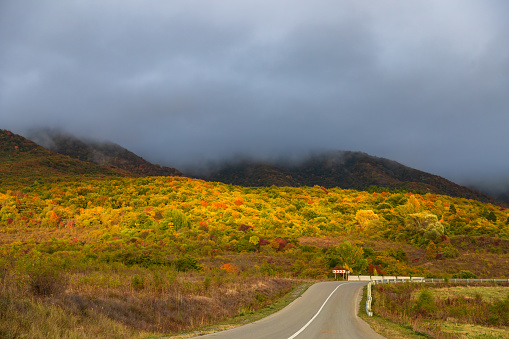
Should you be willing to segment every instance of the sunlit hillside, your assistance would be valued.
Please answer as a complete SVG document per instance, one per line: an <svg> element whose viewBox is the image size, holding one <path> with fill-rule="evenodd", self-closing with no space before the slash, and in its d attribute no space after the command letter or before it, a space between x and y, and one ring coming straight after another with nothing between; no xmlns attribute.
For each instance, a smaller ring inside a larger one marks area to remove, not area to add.
<svg viewBox="0 0 509 339"><path fill-rule="evenodd" d="M172 333L208 324L266 307L293 287L298 279L333 279L331 269L338 266L348 268L353 274L430 276L439 277L509 277L509 210L472 200L431 194L369 192L320 187L284 187L250 188L181 177L128 178L114 175L119 172L93 165L89 174L82 162L54 154L29 142L4 132L2 142L0 201L0 305L4 319L0 322L0 336L38 336L29 331L40 330L43 338L55 328L62 328L61 337L78 335L91 336L108 329L111 337L142 336L148 333Z"/></svg>
<svg viewBox="0 0 509 339"><path fill-rule="evenodd" d="M310 269L318 276L325 274L336 264L349 266L354 273L368 273L370 263L377 266L379 272L390 274L422 274L428 266L437 266L457 259L460 250L467 246L464 237L479 237L480 250L496 253L507 253L507 240L509 236L508 211L497 207L470 200L433 195L374 193L317 187L305 188L246 188L175 177L133 179L119 178L109 180L38 185L5 192L0 195L3 243L9 253L37 251L52 254L60 250L71 251L76 258L128 264L155 265L168 265L181 255L192 255L206 262L218 255L244 253L252 253L265 256L287 257L293 262L299 260L309 263L309 255L313 254L312 267L279 267L280 271L293 276L306 276ZM330 259L336 255L333 248L323 252L316 247L327 247L330 239L357 239L346 245L358 250L358 258ZM394 242L390 247L413 246L412 259L405 255L399 258L388 248L383 251L374 250L369 243ZM474 273L480 276L492 276L489 265ZM494 239L492 243L481 246L487 239ZM465 262L465 267L472 267L472 263ZM463 240L456 244L457 237ZM417 249L422 249L420 257Z"/></svg>

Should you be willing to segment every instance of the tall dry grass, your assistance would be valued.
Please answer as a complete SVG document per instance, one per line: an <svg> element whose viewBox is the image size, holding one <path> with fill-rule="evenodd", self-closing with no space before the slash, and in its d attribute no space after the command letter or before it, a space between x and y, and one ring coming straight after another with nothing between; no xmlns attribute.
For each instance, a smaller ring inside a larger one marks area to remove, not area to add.
<svg viewBox="0 0 509 339"><path fill-rule="evenodd" d="M4 268L0 276L0 338L91 338L128 338L145 337L151 334L171 334L215 323L234 316L245 310L255 310L263 307L289 291L294 284L291 280L276 277L244 275L239 272L232 274L223 271L207 272L178 272L170 268L152 269L102 265L79 272L34 269L27 271Z"/></svg>
<svg viewBox="0 0 509 339"><path fill-rule="evenodd" d="M452 295L445 298L434 292L435 290L450 285L442 284L427 284L405 283L404 284L382 285L375 286L373 300L373 312L378 315L393 322L412 329L413 331L426 334L435 338L456 338L456 335L442 330L441 323L450 322L457 324L469 324L497 328L507 328L509 324L509 289L506 297L499 300L485 300L481 294L477 294L473 297ZM507 286L506 282L501 285Z"/></svg>

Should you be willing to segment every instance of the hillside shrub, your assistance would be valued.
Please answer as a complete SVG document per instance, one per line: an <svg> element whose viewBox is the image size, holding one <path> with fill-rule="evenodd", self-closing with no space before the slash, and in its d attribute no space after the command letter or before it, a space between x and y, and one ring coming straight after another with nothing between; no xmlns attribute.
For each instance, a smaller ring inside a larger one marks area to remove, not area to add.
<svg viewBox="0 0 509 339"><path fill-rule="evenodd" d="M192 270L201 271L202 267L198 264L198 260L196 258L186 255L182 257L176 260L175 259L174 265L176 270L182 272L184 272Z"/></svg>
<svg viewBox="0 0 509 339"><path fill-rule="evenodd" d="M249 239L240 239L236 244L235 248L237 252L241 252L245 251L247 252L252 251L256 251L257 247L256 245L249 241Z"/></svg>
<svg viewBox="0 0 509 339"><path fill-rule="evenodd" d="M389 248L388 252L389 256L390 256L397 260L401 262L408 262L408 258L407 254L404 250L400 248L400 249ZM366 249L363 250L366 251Z"/></svg>
<svg viewBox="0 0 509 339"><path fill-rule="evenodd" d="M29 273L29 286L30 290L34 295L41 296L49 296L58 294L63 292L66 288L68 283L68 279L65 275L60 272L55 268L51 267L40 267L35 269Z"/></svg>
<svg viewBox="0 0 509 339"><path fill-rule="evenodd" d="M326 277L326 276L325 272L321 269L315 268L306 268L308 269L304 269L300 275L301 276L306 278L317 279L322 279Z"/></svg>
<svg viewBox="0 0 509 339"><path fill-rule="evenodd" d="M457 258L459 255L459 251L455 248L451 246L448 246L444 248L444 252L443 254L445 258Z"/></svg>
<svg viewBox="0 0 509 339"><path fill-rule="evenodd" d="M160 230L166 230L171 228L177 231L186 228L190 228L191 224L188 218L185 214L178 210L170 209L163 214L163 220L161 221L161 225Z"/></svg>
<svg viewBox="0 0 509 339"><path fill-rule="evenodd" d="M275 276L283 273L283 269L274 263L264 262L260 267L260 272L265 275L271 276Z"/></svg>
<svg viewBox="0 0 509 339"><path fill-rule="evenodd" d="M475 274L467 270L462 270L455 274L453 274L452 278L459 279L476 279L477 277Z"/></svg>
<svg viewBox="0 0 509 339"><path fill-rule="evenodd" d="M429 318L433 317L434 313L438 310L437 306L435 303L433 294L427 289L422 289L412 309L413 312L423 317Z"/></svg>
<svg viewBox="0 0 509 339"><path fill-rule="evenodd" d="M131 284L134 289L138 291L144 289L145 285L144 280L144 278L139 276L140 275L136 274L132 277L131 282Z"/></svg>
<svg viewBox="0 0 509 339"><path fill-rule="evenodd" d="M489 311L488 322L490 325L499 326L509 326L509 293L505 300L500 300L496 301L489 307Z"/></svg>

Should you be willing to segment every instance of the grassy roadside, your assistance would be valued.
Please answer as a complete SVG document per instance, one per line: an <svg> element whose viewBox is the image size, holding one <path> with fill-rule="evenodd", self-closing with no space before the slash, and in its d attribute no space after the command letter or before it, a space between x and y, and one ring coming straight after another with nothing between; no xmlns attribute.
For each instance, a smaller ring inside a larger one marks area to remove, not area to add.
<svg viewBox="0 0 509 339"><path fill-rule="evenodd" d="M387 317L382 317L376 314L372 317L367 316L365 311L366 295L366 287L363 291L363 297L358 316L365 321L378 333L388 338L477 338L481 339L492 338L509 338L509 329L506 325L492 326L477 323L471 324L472 310L468 309L468 303L476 303L476 309L481 310L481 301L501 305L508 296L508 286L443 286L439 288L431 288L420 285L421 289L416 289L410 294L417 305L421 302L418 298L422 292L426 294L430 292L436 302L443 300L450 304L460 300L467 303L461 305L455 318L448 316L443 319L434 319L430 317L423 317L421 313L416 315L402 314L395 318L399 323L392 321ZM398 308L403 309L406 301L398 300ZM498 312L499 317L504 317L505 309ZM434 313L441 312L447 307L443 306ZM415 304L411 310L415 311ZM485 310L480 312L485 314Z"/></svg>
<svg viewBox="0 0 509 339"><path fill-rule="evenodd" d="M233 273L218 271L195 272L177 272L170 267L156 269L137 267L128 267L110 264L70 269L63 271L51 266L39 264L32 268L23 269L17 266L0 267L0 338L127 338L158 337L192 330L233 318L239 322L256 311L277 308L292 290L298 296L303 281L262 275L252 276L241 272Z"/></svg>
<svg viewBox="0 0 509 339"><path fill-rule="evenodd" d="M231 319L191 331L175 335L161 337L164 338L191 338L197 336L218 332L257 321L281 310L287 306L299 297L312 285L317 281L312 282L304 282L296 286L289 292L282 297L266 307L257 311L248 310L244 309L240 311L238 315Z"/></svg>
<svg viewBox="0 0 509 339"><path fill-rule="evenodd" d="M383 336L387 338L396 339L415 339L430 338L426 334L417 332L413 330L410 326L402 326L391 321L383 318L377 315L373 315L373 317L369 317L366 313L367 286L363 287L363 296L360 304L358 316L367 323L368 323L373 330Z"/></svg>
<svg viewBox="0 0 509 339"><path fill-rule="evenodd" d="M509 291L508 286L475 286L467 285L465 286L455 286L433 289L433 293L435 297L441 299L445 299L457 297L464 297L467 299L473 299L481 297L484 301L489 302L493 302L505 299ZM418 298L417 291L412 294L412 298Z"/></svg>

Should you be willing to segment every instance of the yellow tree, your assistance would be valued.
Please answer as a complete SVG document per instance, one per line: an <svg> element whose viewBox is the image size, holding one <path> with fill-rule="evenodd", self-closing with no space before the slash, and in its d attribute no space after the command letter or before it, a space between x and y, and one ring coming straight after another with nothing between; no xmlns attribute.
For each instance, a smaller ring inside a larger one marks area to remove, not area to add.
<svg viewBox="0 0 509 339"><path fill-rule="evenodd" d="M359 226L360 230L365 230L368 226L376 224L379 222L379 216L376 214L371 210L360 210L356 212L356 214L355 218Z"/></svg>

